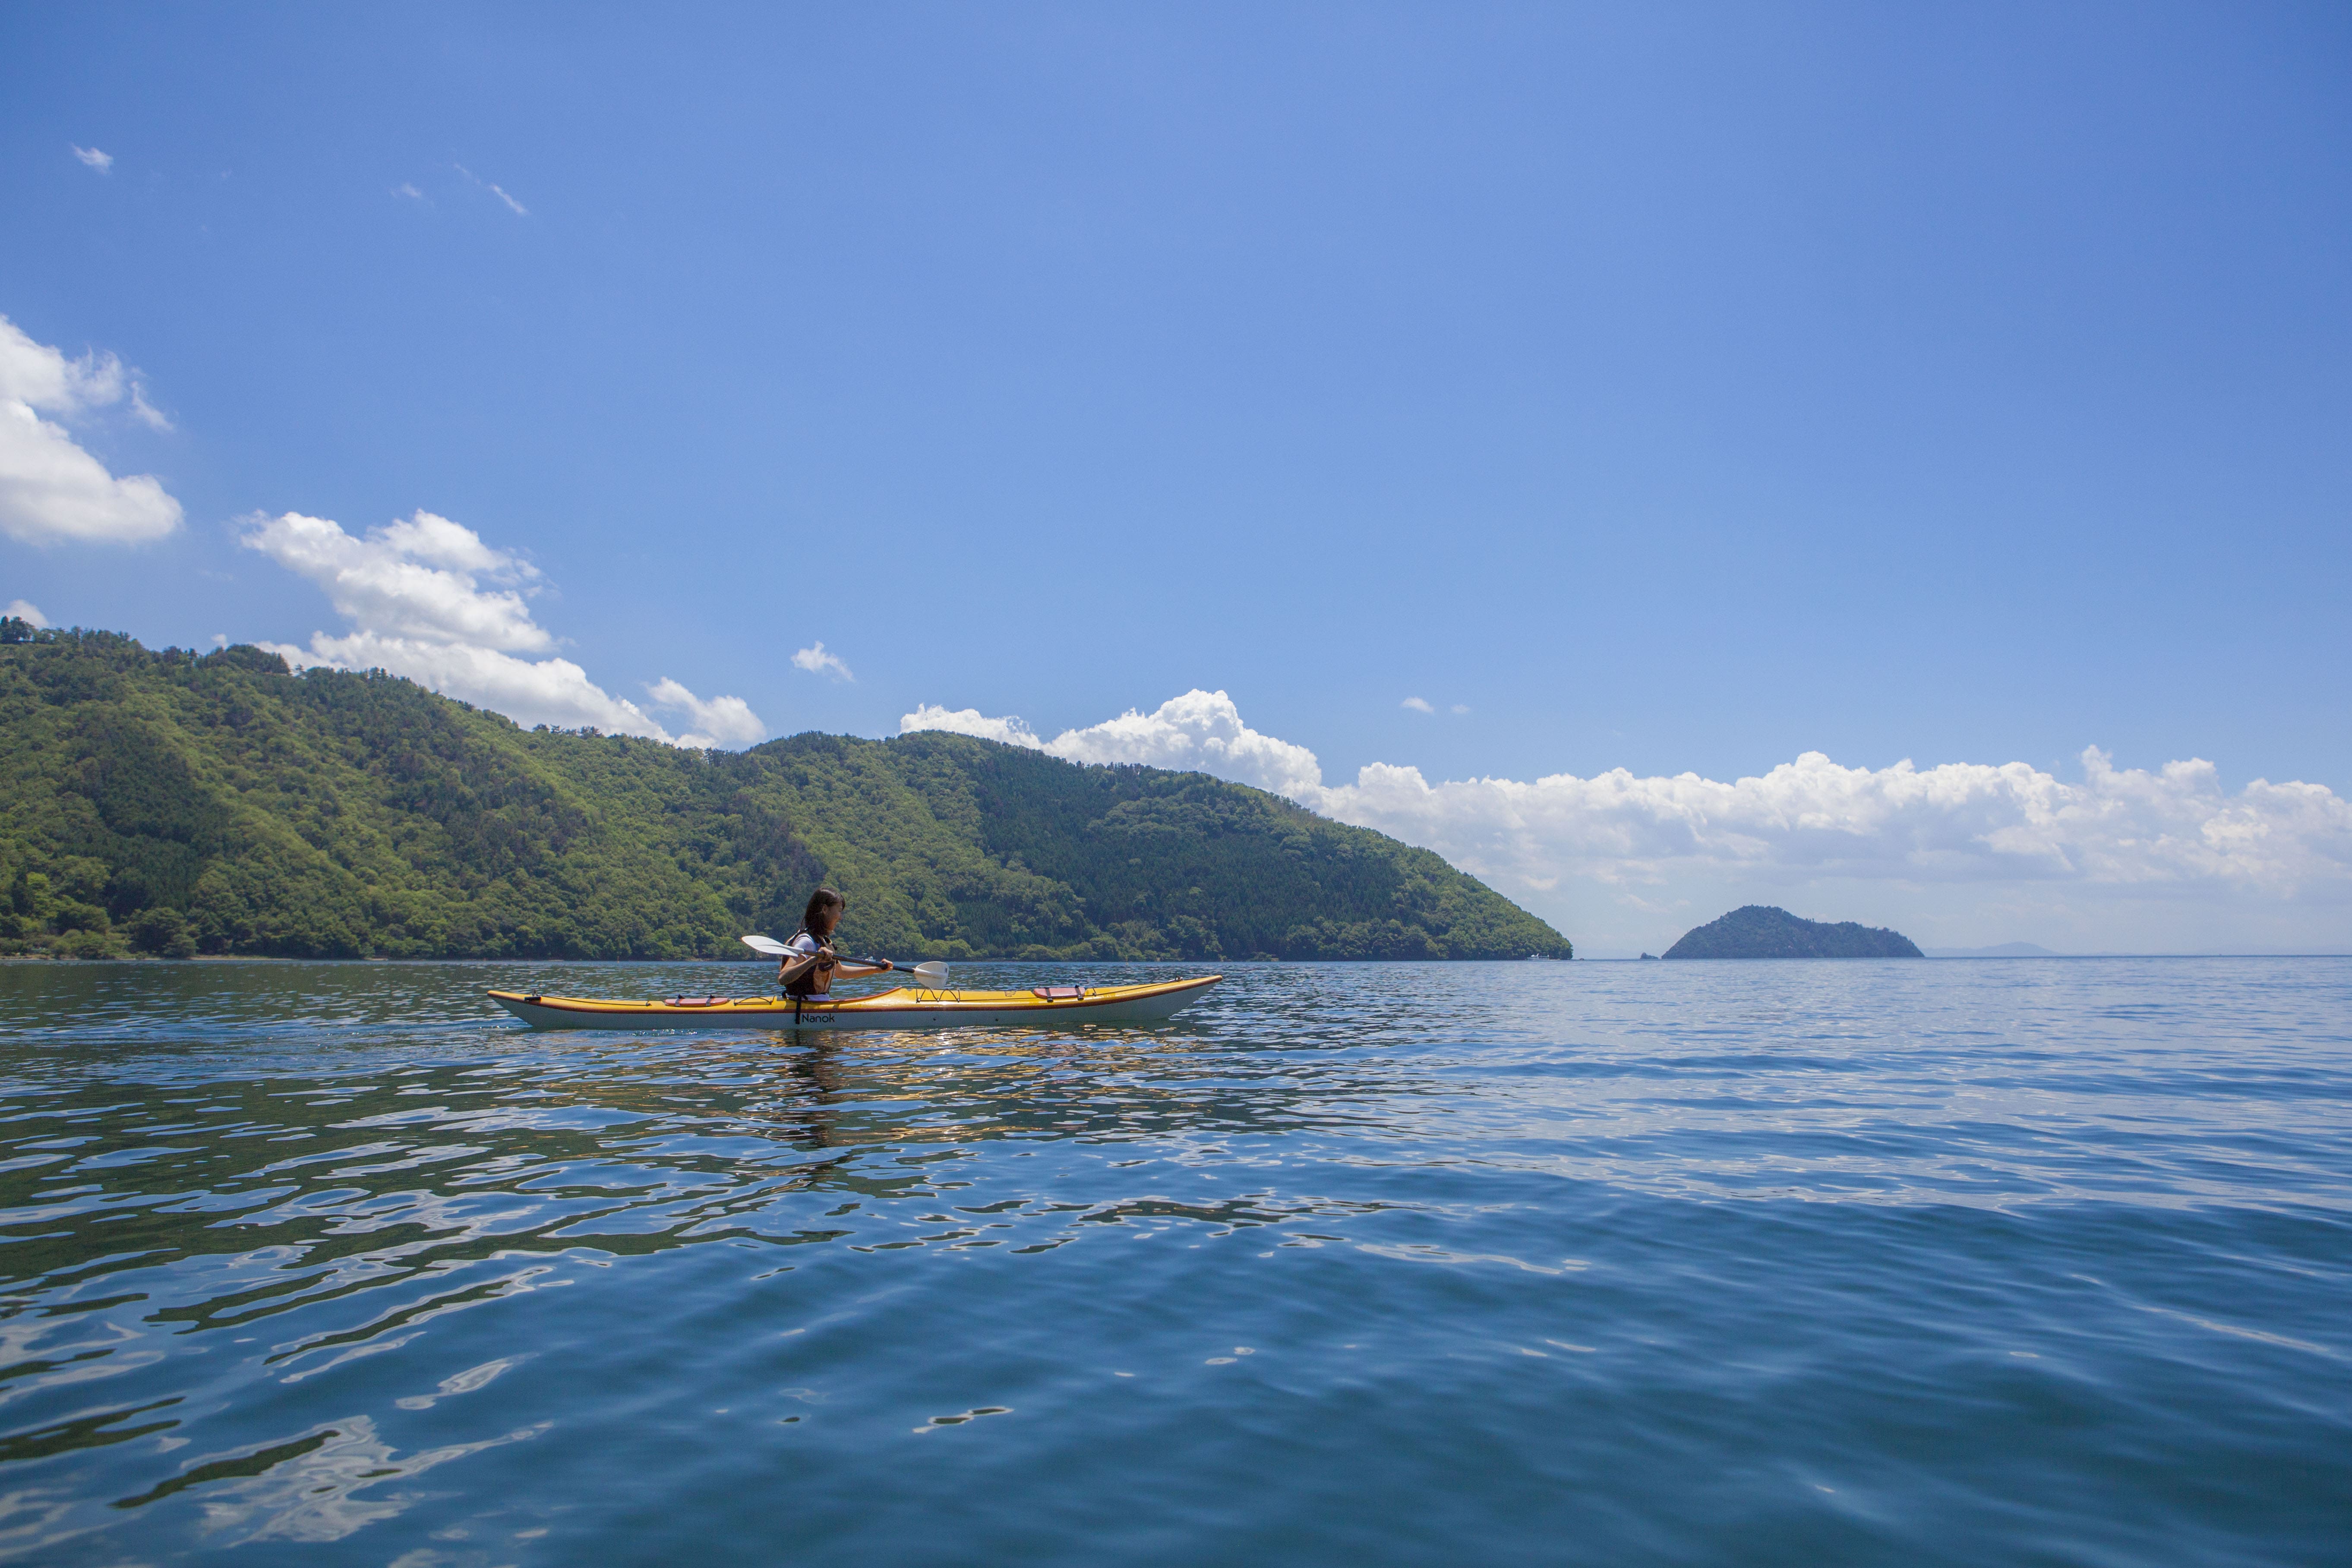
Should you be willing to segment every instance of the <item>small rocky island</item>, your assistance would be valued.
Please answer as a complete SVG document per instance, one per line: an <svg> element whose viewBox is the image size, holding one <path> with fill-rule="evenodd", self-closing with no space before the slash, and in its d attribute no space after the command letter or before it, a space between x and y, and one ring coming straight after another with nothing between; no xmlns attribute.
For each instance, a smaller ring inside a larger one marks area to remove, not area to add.
<svg viewBox="0 0 2352 1568"><path fill-rule="evenodd" d="M1855 958L1923 958L1920 949L1902 934L1885 928L1867 928L1852 921L1831 923L1804 920L1777 907L1749 905L1687 931L1663 957L1668 959Z"/></svg>

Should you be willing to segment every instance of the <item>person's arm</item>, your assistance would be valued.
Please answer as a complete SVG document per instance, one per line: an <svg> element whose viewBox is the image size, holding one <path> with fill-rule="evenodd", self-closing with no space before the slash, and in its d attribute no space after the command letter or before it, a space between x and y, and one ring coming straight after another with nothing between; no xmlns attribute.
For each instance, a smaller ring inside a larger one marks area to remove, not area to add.
<svg viewBox="0 0 2352 1568"><path fill-rule="evenodd" d="M780 986L791 984L804 977L812 968L829 970L834 967L835 954L829 946L819 944L811 951L802 951L785 958L780 963L778 981Z"/></svg>

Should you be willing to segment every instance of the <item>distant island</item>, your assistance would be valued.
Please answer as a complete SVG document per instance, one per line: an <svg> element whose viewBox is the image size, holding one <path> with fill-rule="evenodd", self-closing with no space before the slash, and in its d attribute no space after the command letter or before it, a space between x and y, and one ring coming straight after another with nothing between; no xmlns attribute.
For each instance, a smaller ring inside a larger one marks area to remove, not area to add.
<svg viewBox="0 0 2352 1568"><path fill-rule="evenodd" d="M1570 958L1560 933L1433 853L1317 816L1276 795L1196 773L1085 765L973 737L924 732L885 741L806 732L733 753L515 723L383 672L291 671L277 655L245 645L199 656L99 631L51 631L12 621L0 645L0 955L749 959L742 932L790 936L810 889L827 883L848 896L845 938L857 950L901 959L1242 960Z"/></svg>
<svg viewBox="0 0 2352 1568"><path fill-rule="evenodd" d="M1872 958L1917 958L1925 956L1910 940L1888 929L1865 927L1852 921L1831 923L1805 920L1776 907L1749 905L1687 932L1662 956L1665 959Z"/></svg>

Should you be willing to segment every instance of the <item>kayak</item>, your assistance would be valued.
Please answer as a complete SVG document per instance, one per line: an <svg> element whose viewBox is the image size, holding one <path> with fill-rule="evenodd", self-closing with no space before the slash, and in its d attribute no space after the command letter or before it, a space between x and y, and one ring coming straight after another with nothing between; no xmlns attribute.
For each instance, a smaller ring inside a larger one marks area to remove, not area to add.
<svg viewBox="0 0 2352 1568"><path fill-rule="evenodd" d="M489 989L488 998L535 1028L635 1030L660 1028L821 1028L904 1029L951 1026L1129 1025L1162 1023L1223 977L1213 975L1148 984L1091 987L1051 986L1014 991L950 990L901 987L868 995L820 999L708 996L647 1001L581 998Z"/></svg>

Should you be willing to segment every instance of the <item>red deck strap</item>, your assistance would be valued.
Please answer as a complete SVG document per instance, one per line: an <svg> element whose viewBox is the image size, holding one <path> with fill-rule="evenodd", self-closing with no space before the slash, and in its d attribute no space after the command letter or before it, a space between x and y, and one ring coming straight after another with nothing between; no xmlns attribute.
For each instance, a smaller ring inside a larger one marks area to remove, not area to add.
<svg viewBox="0 0 2352 1568"><path fill-rule="evenodd" d="M1033 994L1042 999L1049 1001L1082 999L1086 994L1085 987L1073 986L1045 986L1033 988Z"/></svg>

